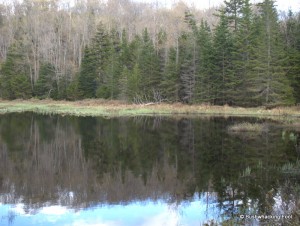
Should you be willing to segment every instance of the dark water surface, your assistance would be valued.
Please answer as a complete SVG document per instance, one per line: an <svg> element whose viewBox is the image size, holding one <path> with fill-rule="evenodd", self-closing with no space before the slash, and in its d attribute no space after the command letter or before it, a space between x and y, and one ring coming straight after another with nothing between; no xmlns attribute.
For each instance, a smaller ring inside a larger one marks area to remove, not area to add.
<svg viewBox="0 0 300 226"><path fill-rule="evenodd" d="M9 114L0 116L0 225L15 225L20 226L35 225L90 226L181 225L201 225L212 221L220 223L228 221L243 225L286 224L291 218L295 221L299 191L300 162L298 161L300 149L300 133L280 126L276 123L259 119L233 118L183 118L151 117L119 118L46 116L29 113L24 114ZM255 122L264 123L267 129L258 133L233 133L228 131L228 126L242 122Z"/></svg>

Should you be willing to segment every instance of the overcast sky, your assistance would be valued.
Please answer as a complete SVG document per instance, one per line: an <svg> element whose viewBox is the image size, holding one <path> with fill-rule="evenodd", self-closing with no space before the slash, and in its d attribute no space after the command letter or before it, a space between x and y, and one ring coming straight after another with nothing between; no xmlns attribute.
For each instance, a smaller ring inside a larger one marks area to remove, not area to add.
<svg viewBox="0 0 300 226"><path fill-rule="evenodd" d="M192 5L196 6L198 8L204 9L209 8L209 4L211 6L217 6L224 2L224 0L181 0L191 6ZM278 10L287 10L291 7L293 11L299 11L300 9L300 0L277 0L276 3L277 1ZM163 5L170 6L179 0L135 0L133 1L142 2L150 2L148 3L158 2ZM262 2L262 0L251 0L252 3L255 3Z"/></svg>
<svg viewBox="0 0 300 226"><path fill-rule="evenodd" d="M194 5L196 7L200 9L206 9L210 7L208 6L217 6L223 3L225 1L223 0L181 0L182 1L186 3L190 6ZM290 8L295 12L296 12L300 11L300 0L277 0L277 5L278 10L287 10ZM157 3L162 6L170 7L174 4L180 0L132 0L133 1L138 2ZM256 3L261 2L264 0L249 0L253 3ZM8 2L11 1L15 1L13 0L0 0L0 3ZM75 0L60 0L62 1L71 3L71 6L73 1ZM106 1L104 0L98 0L101 1ZM21 0L16 0L19 1L23 1Z"/></svg>

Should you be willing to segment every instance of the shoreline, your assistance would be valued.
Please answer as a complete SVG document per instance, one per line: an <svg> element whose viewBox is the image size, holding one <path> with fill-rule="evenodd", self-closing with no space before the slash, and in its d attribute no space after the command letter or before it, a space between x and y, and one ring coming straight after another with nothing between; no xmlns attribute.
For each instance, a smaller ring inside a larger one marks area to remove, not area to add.
<svg viewBox="0 0 300 226"><path fill-rule="evenodd" d="M109 116L113 117L122 116L172 116L179 115L202 116L222 116L226 117L228 116L247 117L270 118L277 118L300 119L300 107L295 106L289 107L279 107L272 109L265 109L262 107L249 108L224 106L203 105L187 105L179 103L168 104L166 103L137 105L138 104L128 104L123 102L111 100L104 100L92 99L70 102L72 101L65 101L43 100L31 99L29 100L14 100L10 101L6 100L0 100L0 114L12 113L31 112L43 114L54 114L80 116Z"/></svg>

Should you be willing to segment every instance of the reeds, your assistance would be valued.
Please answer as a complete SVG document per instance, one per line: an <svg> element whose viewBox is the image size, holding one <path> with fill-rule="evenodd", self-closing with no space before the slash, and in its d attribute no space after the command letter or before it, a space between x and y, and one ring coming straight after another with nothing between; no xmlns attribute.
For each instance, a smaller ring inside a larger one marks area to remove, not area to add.
<svg viewBox="0 0 300 226"><path fill-rule="evenodd" d="M226 105L225 106L201 105L188 105L180 103L155 103L150 105L144 104L131 104L120 101L116 101L99 99L90 99L71 102L72 101L61 101L29 99L31 100L14 100L12 101L0 100L0 114L14 112L28 112L28 111L40 113L57 114L84 116L126 116L149 115L179 115L183 114L193 116L205 115L218 116L242 116L266 118L277 118L278 120L285 120L287 119L294 122L297 117L300 117L300 113L299 108L295 107L276 108L269 110L262 107L254 108L231 107Z"/></svg>
<svg viewBox="0 0 300 226"><path fill-rule="evenodd" d="M229 132L254 132L259 133L267 131L267 126L263 123L256 123L242 122L244 123L240 123L229 126L228 129Z"/></svg>

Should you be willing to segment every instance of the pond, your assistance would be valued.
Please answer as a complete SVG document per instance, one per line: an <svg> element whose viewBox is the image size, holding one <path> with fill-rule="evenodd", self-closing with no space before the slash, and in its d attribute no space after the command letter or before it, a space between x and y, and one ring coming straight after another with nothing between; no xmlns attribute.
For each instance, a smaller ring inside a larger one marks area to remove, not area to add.
<svg viewBox="0 0 300 226"><path fill-rule="evenodd" d="M299 222L298 212L300 205L300 164L299 160L300 150L300 133L295 130L286 128L275 122L268 120L251 118L217 117L132 117L128 118L78 117L21 113L0 115L0 225L28 226L26 225L57 226L100 226L171 225L202 225L207 224L248 225L277 225ZM264 130L253 132L230 132L229 127L244 122L264 124Z"/></svg>

